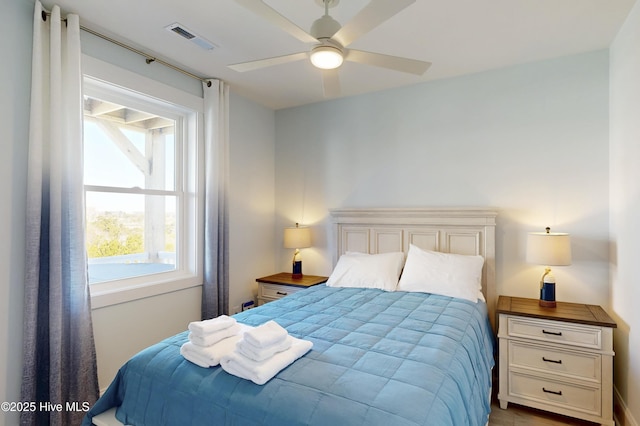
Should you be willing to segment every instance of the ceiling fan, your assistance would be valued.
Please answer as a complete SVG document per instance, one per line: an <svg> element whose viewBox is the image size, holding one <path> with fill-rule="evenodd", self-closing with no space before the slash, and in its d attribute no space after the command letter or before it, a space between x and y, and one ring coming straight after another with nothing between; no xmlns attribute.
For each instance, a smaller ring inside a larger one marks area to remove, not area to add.
<svg viewBox="0 0 640 426"><path fill-rule="evenodd" d="M313 23L309 32L302 29L261 0L234 0L238 3L302 41L312 45L310 51L229 65L235 71L243 72L301 60L309 58L312 64L322 71L323 92L326 97L332 97L340 94L340 85L337 70L345 60L418 75L422 75L432 63L417 60L345 48L357 39L412 4L416 0L372 0L346 24L342 26L329 15L329 8L338 4L340 0L316 0L316 2L324 6L325 14Z"/></svg>

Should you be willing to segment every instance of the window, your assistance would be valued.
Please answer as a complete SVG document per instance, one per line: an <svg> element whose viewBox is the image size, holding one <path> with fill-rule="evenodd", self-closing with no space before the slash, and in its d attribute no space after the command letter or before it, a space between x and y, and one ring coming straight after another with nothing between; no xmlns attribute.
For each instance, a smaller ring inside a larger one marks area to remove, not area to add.
<svg viewBox="0 0 640 426"><path fill-rule="evenodd" d="M84 170L86 201L86 242L88 257L89 284L173 271L180 266L176 254L176 218L180 216L184 197L183 184L175 169L182 143L179 131L176 139L176 128L180 129L181 119L174 119L141 111L93 97L85 96L84 101Z"/></svg>
<svg viewBox="0 0 640 426"><path fill-rule="evenodd" d="M196 111L100 81L85 76L84 97L84 165L86 242L88 262L88 273L92 296L120 291L134 290L139 297L149 296L147 291L140 292L141 288L158 285L168 291L201 283L200 260L201 246L197 231L201 226L198 204L201 198L198 193L202 173L198 158L198 115Z"/></svg>

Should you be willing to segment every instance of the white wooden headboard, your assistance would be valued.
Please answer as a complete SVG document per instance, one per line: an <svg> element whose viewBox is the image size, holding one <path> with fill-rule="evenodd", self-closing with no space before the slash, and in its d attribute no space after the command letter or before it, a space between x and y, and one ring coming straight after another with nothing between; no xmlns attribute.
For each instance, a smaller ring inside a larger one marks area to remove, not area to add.
<svg viewBox="0 0 640 426"><path fill-rule="evenodd" d="M408 209L334 209L330 211L334 223L336 247L333 260L334 266L340 256L348 250L373 254L387 252L402 251L407 254L410 243L427 250L470 255L482 255L485 260L482 283L492 325L495 320L495 309L497 301L495 279L495 229L497 212L489 209L473 208L410 208Z"/></svg>

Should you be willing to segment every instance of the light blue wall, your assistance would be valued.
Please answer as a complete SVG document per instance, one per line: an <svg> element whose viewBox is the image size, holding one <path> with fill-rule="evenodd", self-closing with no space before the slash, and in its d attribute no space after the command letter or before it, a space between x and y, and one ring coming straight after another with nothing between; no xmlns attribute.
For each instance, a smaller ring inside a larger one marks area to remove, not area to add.
<svg viewBox="0 0 640 426"><path fill-rule="evenodd" d="M608 51L596 52L524 65L371 94L278 111L276 117L276 201L277 225L283 227L295 221L314 225L315 247L304 252L306 272L327 274L331 271L328 235L328 208L352 207L489 206L499 210L497 233L497 278L499 294L537 297L540 268L525 263L524 249L527 232L543 230L546 226L573 234L573 266L555 269L559 300L606 304L608 294ZM289 252L279 248L282 268L288 263Z"/></svg>
<svg viewBox="0 0 640 426"><path fill-rule="evenodd" d="M611 47L611 134L610 143L611 227L611 310L618 323L614 338L616 355L615 360L615 384L622 400L626 402L627 416L635 419L635 425L640 424L640 311L637 304L640 299L640 283L638 277L638 262L640 251L640 169L639 165L640 153L640 54L640 2L636 4Z"/></svg>
<svg viewBox="0 0 640 426"><path fill-rule="evenodd" d="M231 160L229 186L230 254L230 278L231 284L229 305L233 313L244 302L256 299L257 289L256 278L273 274L276 263L273 247L274 236L275 184L274 170L275 134L275 112L240 96L232 94L230 109L230 156Z"/></svg>

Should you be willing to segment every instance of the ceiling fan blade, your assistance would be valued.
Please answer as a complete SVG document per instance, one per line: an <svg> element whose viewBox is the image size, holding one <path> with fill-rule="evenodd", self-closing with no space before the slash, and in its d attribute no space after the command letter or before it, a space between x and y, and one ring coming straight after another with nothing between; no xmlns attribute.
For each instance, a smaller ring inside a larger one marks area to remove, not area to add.
<svg viewBox="0 0 640 426"><path fill-rule="evenodd" d="M322 70L322 75L323 93L326 98L330 98L339 96L341 92L339 79L339 75L337 69L332 69L330 70Z"/></svg>
<svg viewBox="0 0 640 426"><path fill-rule="evenodd" d="M308 52L301 52L293 54L275 57L252 61L228 65L228 67L236 71L241 72L245 72L277 65L301 60L308 58Z"/></svg>
<svg viewBox="0 0 640 426"><path fill-rule="evenodd" d="M422 75L431 65L431 63L407 58L393 56L350 49L346 52L345 60L389 69L417 75Z"/></svg>
<svg viewBox="0 0 640 426"><path fill-rule="evenodd" d="M360 12L340 29L337 33L332 36L332 39L338 42L345 47L347 46L363 35L415 2L415 0L371 0Z"/></svg>
<svg viewBox="0 0 640 426"><path fill-rule="evenodd" d="M234 0L239 4L250 10L256 14L287 32L296 38L306 43L316 43L319 41L268 5L262 0Z"/></svg>

